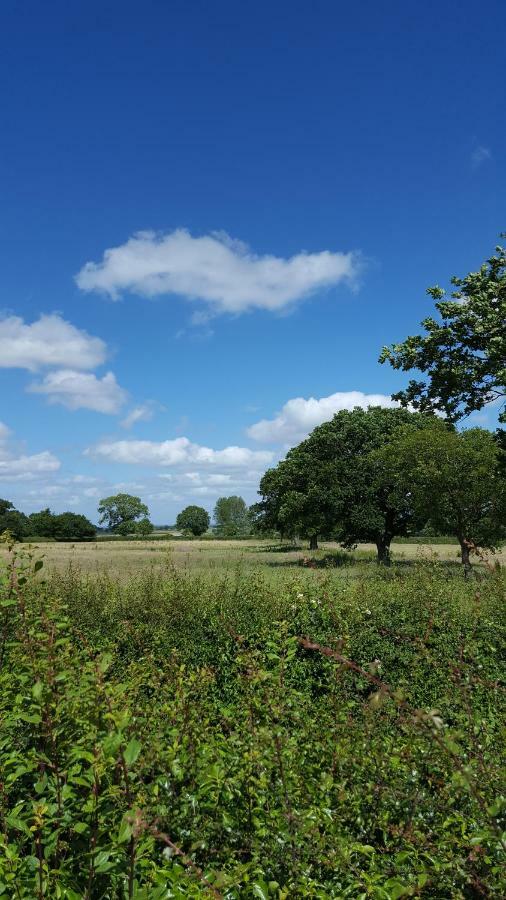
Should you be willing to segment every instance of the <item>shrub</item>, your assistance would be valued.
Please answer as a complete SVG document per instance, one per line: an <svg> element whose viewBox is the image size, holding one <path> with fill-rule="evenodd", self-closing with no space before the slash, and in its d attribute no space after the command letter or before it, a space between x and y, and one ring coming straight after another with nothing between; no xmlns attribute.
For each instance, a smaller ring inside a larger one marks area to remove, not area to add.
<svg viewBox="0 0 506 900"><path fill-rule="evenodd" d="M1 883L4 896L81 898L252 897L408 897L463 898L504 895L501 852L504 805L500 795L502 606L504 583L499 573L488 575L476 589L429 564L406 576L395 573L344 587L332 580L332 573L301 570L280 585L257 575L202 579L170 570L160 576L153 571L123 586L106 576L83 581L74 570L35 584L32 577L41 564L30 555L12 560L0 591L0 683Z"/></svg>

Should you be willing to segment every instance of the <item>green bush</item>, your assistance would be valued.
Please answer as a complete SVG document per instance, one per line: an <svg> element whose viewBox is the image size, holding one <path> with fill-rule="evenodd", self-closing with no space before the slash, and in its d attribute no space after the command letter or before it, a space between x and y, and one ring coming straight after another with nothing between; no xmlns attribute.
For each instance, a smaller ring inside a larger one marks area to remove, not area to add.
<svg viewBox="0 0 506 900"><path fill-rule="evenodd" d="M433 564L419 565L412 574L396 570L364 582L337 582L329 571L300 572L282 582L236 573L214 578L150 572L122 585L106 576L84 580L74 569L43 582L32 579L40 564L30 555L13 560L1 587L0 760L0 897L123 898L217 897L462 898L503 895L506 886L501 865L505 806L501 794L501 651L504 647L503 578L493 571L472 585Z"/></svg>

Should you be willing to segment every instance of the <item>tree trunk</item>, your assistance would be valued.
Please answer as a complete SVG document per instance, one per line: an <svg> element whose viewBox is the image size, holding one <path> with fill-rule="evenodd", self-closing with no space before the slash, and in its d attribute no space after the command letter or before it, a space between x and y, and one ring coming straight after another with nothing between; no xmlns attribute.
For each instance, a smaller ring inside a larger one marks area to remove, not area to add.
<svg viewBox="0 0 506 900"><path fill-rule="evenodd" d="M391 564L390 551L390 545L391 539L387 537L381 537L376 541L377 551L377 563L381 565L389 566Z"/></svg>
<svg viewBox="0 0 506 900"><path fill-rule="evenodd" d="M470 548L468 542L464 539L460 541L461 551L461 556L462 564L464 568L464 574L466 579L470 573L472 569L472 565L470 559Z"/></svg>
<svg viewBox="0 0 506 900"><path fill-rule="evenodd" d="M317 535L311 535L310 539L309 548L310 550L314 551L318 550L318 539Z"/></svg>

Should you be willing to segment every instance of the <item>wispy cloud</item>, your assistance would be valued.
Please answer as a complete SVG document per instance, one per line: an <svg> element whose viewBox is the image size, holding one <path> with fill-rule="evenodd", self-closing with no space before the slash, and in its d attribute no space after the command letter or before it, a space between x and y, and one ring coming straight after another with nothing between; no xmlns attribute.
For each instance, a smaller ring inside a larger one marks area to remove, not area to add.
<svg viewBox="0 0 506 900"><path fill-rule="evenodd" d="M471 163L473 168L478 168L493 157L489 148L483 145L479 145L474 148L471 154Z"/></svg>
<svg viewBox="0 0 506 900"><path fill-rule="evenodd" d="M140 421L150 421L153 417L156 406L156 404L148 400L148 402L137 405L132 409L120 423L123 428L130 429L135 424Z"/></svg>
<svg viewBox="0 0 506 900"><path fill-rule="evenodd" d="M124 292L132 292L147 297L163 295L179 295L189 300L199 300L207 303L212 313L240 313L255 308L273 311L281 311L316 291L355 281L360 265L358 254L351 252L334 252L327 250L315 253L301 252L289 258L255 254L244 244L221 232L195 238L183 228L165 235L140 231L122 245L106 250L101 262L87 262L75 278L82 291L101 291L116 300ZM197 312L197 322L202 323L201 317Z"/></svg>

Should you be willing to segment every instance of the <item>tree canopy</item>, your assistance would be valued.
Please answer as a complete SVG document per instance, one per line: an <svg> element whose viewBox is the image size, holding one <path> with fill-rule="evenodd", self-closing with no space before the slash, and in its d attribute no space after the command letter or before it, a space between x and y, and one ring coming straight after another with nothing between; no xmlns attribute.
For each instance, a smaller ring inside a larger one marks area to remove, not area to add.
<svg viewBox="0 0 506 900"><path fill-rule="evenodd" d="M139 497L134 496L124 493L120 493L101 499L98 507L98 511L100 515L100 525L104 524L111 530L116 531L120 526L127 525L132 525L131 531L136 530L133 526L136 520L149 516L149 511L147 506L143 503Z"/></svg>
<svg viewBox="0 0 506 900"><path fill-rule="evenodd" d="M266 472L260 483L261 501L256 508L267 529L277 528L282 534L309 537L311 549L316 549L318 536L335 537L345 546L351 547L360 540L376 543L379 561L388 562L390 544L393 536L405 534L413 520L408 492L400 493L384 465L374 457L373 452L388 442L399 428L414 430L428 427L433 418L400 408L371 407L366 410L358 407L351 411L340 411L331 421L318 426L305 441L288 452L287 456L277 467Z"/></svg>
<svg viewBox="0 0 506 900"><path fill-rule="evenodd" d="M214 517L216 525L216 530L219 536L224 537L239 537L249 534L251 530L251 520L249 515L248 508L243 498L239 496L233 495L228 497L222 497L217 500L214 510Z"/></svg>
<svg viewBox="0 0 506 900"><path fill-rule="evenodd" d="M53 528L53 535L56 540L67 541L74 541L93 540L96 536L96 530L94 525L83 515L70 512L66 512L53 516L54 521Z"/></svg>
<svg viewBox="0 0 506 900"><path fill-rule="evenodd" d="M29 518L30 526L30 531L33 536L48 537L54 537L54 524L55 516L48 507L43 509L43 510L30 514Z"/></svg>
<svg viewBox="0 0 506 900"><path fill-rule="evenodd" d="M470 552L476 548L495 548L506 535L506 482L501 466L501 451L491 432L478 428L458 432L448 429L441 423L434 423L433 427L415 432L402 431L393 436L392 441L378 452L377 457L403 497L408 491L414 514L424 521L429 521L437 532L456 535L460 545L462 561L467 570L470 565Z"/></svg>
<svg viewBox="0 0 506 900"><path fill-rule="evenodd" d="M26 515L14 508L12 502L6 500L0 499L0 535L5 531L9 531L16 540L20 540L29 533L29 521Z"/></svg>
<svg viewBox="0 0 506 900"><path fill-rule="evenodd" d="M448 300L444 290L438 286L429 288L427 292L434 298L441 320L429 317L421 322L426 334L408 337L404 342L383 348L380 359L403 371L418 370L426 375L426 380L411 380L406 388L393 395L394 399L421 411L441 411L449 421L455 422L491 402L504 400L506 393L506 250L498 245L495 254L483 264L480 269L461 278L455 276L450 280L454 288ZM500 413L500 421L506 421L506 411Z"/></svg>
<svg viewBox="0 0 506 900"><path fill-rule="evenodd" d="M154 527L149 518L145 517L137 522L135 526L136 533L143 536L146 536L150 534L154 531Z"/></svg>
<svg viewBox="0 0 506 900"><path fill-rule="evenodd" d="M178 514L176 522L177 528L183 531L189 532L195 536L199 536L203 534L209 529L210 519L208 512L202 507L195 505L189 505Z"/></svg>
<svg viewBox="0 0 506 900"><path fill-rule="evenodd" d="M28 536L53 538L57 540L70 540L77 541L93 539L96 534L95 526L83 515L70 512L55 514L48 508L44 509L37 513L32 513L29 517L15 509L9 501L0 500L0 534L7 529L18 540Z"/></svg>

